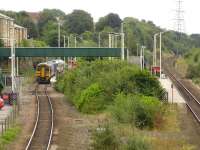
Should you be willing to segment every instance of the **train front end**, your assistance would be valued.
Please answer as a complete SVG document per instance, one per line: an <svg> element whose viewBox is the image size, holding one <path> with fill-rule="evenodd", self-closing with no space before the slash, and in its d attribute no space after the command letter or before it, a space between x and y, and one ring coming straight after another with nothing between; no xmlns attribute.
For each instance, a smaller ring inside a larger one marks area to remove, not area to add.
<svg viewBox="0 0 200 150"><path fill-rule="evenodd" d="M44 64L38 64L36 70L36 79L39 84L50 84L51 74L51 68L48 64L42 63Z"/></svg>

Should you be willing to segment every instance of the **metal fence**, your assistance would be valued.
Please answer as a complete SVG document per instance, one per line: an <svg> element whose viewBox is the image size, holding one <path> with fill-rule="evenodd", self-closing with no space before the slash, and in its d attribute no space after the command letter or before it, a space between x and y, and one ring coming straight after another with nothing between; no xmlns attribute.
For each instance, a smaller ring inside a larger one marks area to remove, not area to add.
<svg viewBox="0 0 200 150"><path fill-rule="evenodd" d="M2 120L0 120L0 131L1 135L4 135L6 131L10 128L14 127L14 126L16 123L17 116L19 115L20 107L20 97L21 83L20 78L17 78L16 81L17 87L18 87L16 91L16 96L14 96L11 98L12 102L11 103L12 107L9 111L9 112L4 115L6 115L4 119L4 116ZM8 83L6 82L5 82L6 84ZM17 98L12 98L15 97Z"/></svg>

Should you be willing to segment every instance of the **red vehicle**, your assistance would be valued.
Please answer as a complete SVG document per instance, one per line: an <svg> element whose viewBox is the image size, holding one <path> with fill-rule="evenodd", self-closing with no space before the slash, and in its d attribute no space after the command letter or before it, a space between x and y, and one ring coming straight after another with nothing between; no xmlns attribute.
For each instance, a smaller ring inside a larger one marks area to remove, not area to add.
<svg viewBox="0 0 200 150"><path fill-rule="evenodd" d="M160 72L160 67L158 66L154 66L156 67L152 67L151 70L152 74L158 75Z"/></svg>
<svg viewBox="0 0 200 150"><path fill-rule="evenodd" d="M0 108L1 110L4 106L4 101L1 97L0 99Z"/></svg>
<svg viewBox="0 0 200 150"><path fill-rule="evenodd" d="M8 93L4 93L3 95L2 93L2 99L3 99L5 104L9 104L9 98L10 100L9 95Z"/></svg>

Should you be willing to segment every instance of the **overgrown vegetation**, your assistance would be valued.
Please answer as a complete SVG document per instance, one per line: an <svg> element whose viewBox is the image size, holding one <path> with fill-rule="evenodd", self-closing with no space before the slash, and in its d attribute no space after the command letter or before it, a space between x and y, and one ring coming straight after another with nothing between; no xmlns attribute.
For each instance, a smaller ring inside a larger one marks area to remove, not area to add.
<svg viewBox="0 0 200 150"><path fill-rule="evenodd" d="M120 145L119 143L119 139L118 138L115 134L113 130L109 125L106 125L101 128L99 128L93 132L93 143L91 145L92 149L95 150L118 150Z"/></svg>
<svg viewBox="0 0 200 150"><path fill-rule="evenodd" d="M19 126L15 126L15 127L9 129L1 136L0 137L0 149L3 149L1 150L5 149L5 146L12 142L16 137L20 131L21 130Z"/></svg>
<svg viewBox="0 0 200 150"><path fill-rule="evenodd" d="M155 145L166 140L163 138L162 140L156 130L166 129L166 133L163 137L168 136L169 140L165 143L169 149L180 146L184 147L185 145L180 139L174 140L172 145L168 131L173 132L178 132L173 128L178 128L176 116L172 114L168 106L160 101L160 97L163 90L156 78L146 71L142 71L137 66L128 64L119 60L114 60L110 61L104 60L99 60L91 62L80 62L75 70L69 70L59 77L54 87L59 91L64 93L68 100L72 102L79 111L86 114L105 115L105 120L101 121L100 122L98 127L93 129L91 137L91 150L152 150L158 147ZM174 123L169 123L172 119ZM150 135L154 135L154 138Z"/></svg>
<svg viewBox="0 0 200 150"><path fill-rule="evenodd" d="M186 77L193 80L193 82L197 84L198 85L200 85L200 69L199 71L200 65L200 49L196 48L193 49L187 53L185 54L183 58L178 58L180 59L176 60L176 67L178 68L178 72L183 73L184 73L185 77Z"/></svg>
<svg viewBox="0 0 200 150"><path fill-rule="evenodd" d="M79 64L79 67L72 71L68 71L65 75L58 78L58 82L56 83L56 87L58 91L64 92L67 97L72 101L79 110L85 113L96 113L106 109L108 105L115 103L114 102L116 97L119 93L123 93L126 95L130 93L135 94L141 94L147 96L153 96L159 98L161 93L162 89L159 83L156 78L151 76L147 71L140 71L139 67L122 62L117 60L111 61L102 61L86 62Z"/></svg>
<svg viewBox="0 0 200 150"><path fill-rule="evenodd" d="M146 71L141 71L139 67L117 60L110 61L104 60L90 62L81 62L76 69L68 71L59 77L55 86L58 91L64 92L66 96L76 107L81 112L89 114L94 114L102 112L106 112L110 114L113 121L117 124L128 124L139 129L152 129L156 126L156 121L161 118L164 112L162 108L162 104L159 99L162 89L156 78L152 76ZM103 149L106 150L118 150L124 149L147 150L151 148L142 137L133 137L129 135L125 136L120 135L115 129L115 125L111 127L109 123L108 125L101 127L94 131L92 138L92 149L99 150ZM127 139L124 142L123 138Z"/></svg>
<svg viewBox="0 0 200 150"><path fill-rule="evenodd" d="M0 38L0 47L4 47L4 44L2 40Z"/></svg>
<svg viewBox="0 0 200 150"><path fill-rule="evenodd" d="M112 116L119 122L122 123L129 123L133 124L137 127L142 128L146 127L153 128L155 125L159 117L162 117L163 113L162 106L159 100L155 98L151 97L134 95L132 94L126 95L120 94L116 97L114 105L112 105L110 109L111 109Z"/></svg>
<svg viewBox="0 0 200 150"><path fill-rule="evenodd" d="M200 77L200 73L199 69L200 65L200 58L199 60L200 53L200 49L194 49L192 50L188 53L185 55L185 58L187 62L189 65L188 69L188 73L187 75L188 77L193 79L198 78Z"/></svg>

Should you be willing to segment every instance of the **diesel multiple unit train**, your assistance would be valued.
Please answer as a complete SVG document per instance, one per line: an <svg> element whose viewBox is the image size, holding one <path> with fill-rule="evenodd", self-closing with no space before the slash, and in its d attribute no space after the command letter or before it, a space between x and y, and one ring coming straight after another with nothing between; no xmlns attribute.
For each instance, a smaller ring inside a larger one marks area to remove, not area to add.
<svg viewBox="0 0 200 150"><path fill-rule="evenodd" d="M57 75L59 73L63 72L64 70L64 63L66 63L62 60L50 60L52 61L48 61L43 63L39 63L36 67L36 79L39 84L50 84L51 79Z"/></svg>

